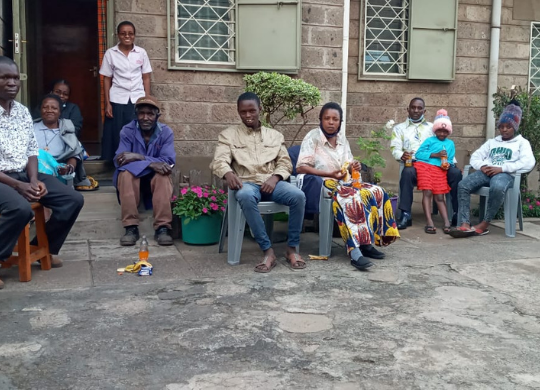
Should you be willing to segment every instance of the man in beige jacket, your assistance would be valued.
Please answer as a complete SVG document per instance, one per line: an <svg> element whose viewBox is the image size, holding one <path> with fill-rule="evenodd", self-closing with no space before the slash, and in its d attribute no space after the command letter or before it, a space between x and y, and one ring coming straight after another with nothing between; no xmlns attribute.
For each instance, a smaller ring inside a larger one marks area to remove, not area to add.
<svg viewBox="0 0 540 390"><path fill-rule="evenodd" d="M276 265L277 260L273 250L271 241L265 230L264 223L257 206L260 201L271 201L290 206L288 237L287 261L292 269L303 269L307 265L296 251L299 241L304 216L305 196L301 190L286 181L292 172L292 164L285 145L283 135L279 132L261 125L259 118L261 108L259 96L247 91L238 97L237 108L242 124L230 127L220 133L214 157L210 167L215 175L225 180L230 189L235 190L235 195L257 242L264 253L264 260L255 268L255 272L269 273Z"/></svg>

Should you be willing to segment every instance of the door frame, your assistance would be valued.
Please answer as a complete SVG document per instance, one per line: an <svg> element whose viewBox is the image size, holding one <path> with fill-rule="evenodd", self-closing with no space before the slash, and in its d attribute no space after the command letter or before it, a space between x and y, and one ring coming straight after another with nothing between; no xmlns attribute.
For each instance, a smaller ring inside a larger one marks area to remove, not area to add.
<svg viewBox="0 0 540 390"><path fill-rule="evenodd" d="M29 104L28 85L28 70L26 48L26 40L27 36L26 25L26 0L12 0L12 12L13 34L11 41L13 45L13 59L18 65L21 81L19 95L19 100L22 104L27 106Z"/></svg>

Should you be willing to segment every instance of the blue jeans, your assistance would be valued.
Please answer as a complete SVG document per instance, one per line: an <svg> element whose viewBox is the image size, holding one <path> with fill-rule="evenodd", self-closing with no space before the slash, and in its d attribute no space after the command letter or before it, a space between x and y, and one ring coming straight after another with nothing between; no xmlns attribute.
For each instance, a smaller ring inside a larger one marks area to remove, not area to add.
<svg viewBox="0 0 540 390"><path fill-rule="evenodd" d="M471 193L485 186L489 186L489 196L487 204L487 210L484 216L484 221L491 222L501 206L504 202L506 191L513 185L514 177L507 173L500 173L490 177L480 171L475 171L462 180L458 186L459 212L459 219L462 223L466 223L470 224L470 197Z"/></svg>
<svg viewBox="0 0 540 390"><path fill-rule="evenodd" d="M295 247L299 245L301 228L303 224L305 204L305 196L303 192L295 186L285 181L279 181L276 186L272 194L261 194L260 187L262 186L252 183L244 182L242 188L236 192L236 198L254 235L256 241L262 250L264 251L272 247L272 243L266 232L263 219L258 209L257 204L261 201L273 201L277 203L289 206L288 231L288 246Z"/></svg>

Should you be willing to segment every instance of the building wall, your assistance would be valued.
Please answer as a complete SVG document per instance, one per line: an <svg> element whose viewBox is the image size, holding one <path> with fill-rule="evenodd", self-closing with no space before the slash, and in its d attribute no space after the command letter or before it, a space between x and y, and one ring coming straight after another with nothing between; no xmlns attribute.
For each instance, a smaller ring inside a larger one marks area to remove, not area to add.
<svg viewBox="0 0 540 390"><path fill-rule="evenodd" d="M371 130L391 119L401 123L407 118L406 108L413 97L418 96L425 98L427 110L426 115L431 122L438 108L446 108L453 123L453 131L452 138L456 145L458 159L461 166L469 162L468 155L478 148L484 141L486 132L485 126L488 100L487 94L489 59L491 8L492 0L459 0L456 60L456 79L450 83L372 81L358 80L359 44L360 32L359 28L360 0L352 0L351 5L351 32L349 70L348 118L347 133L353 140L362 136L368 136ZM510 88L513 84L526 88L528 81L530 21L513 20L513 0L504 0L503 4L498 84L502 87ZM397 180L396 164L392 161L390 153L385 153L388 162L387 168L383 170L383 180L395 184Z"/></svg>
<svg viewBox="0 0 540 390"><path fill-rule="evenodd" d="M178 164L183 172L194 168L206 170L214 150L219 132L231 124L237 124L239 120L236 110L236 100L239 94L243 92L244 84L241 73L167 70L166 31L166 0L115 0L115 18L117 23L123 20L130 20L137 26L137 44L147 49L153 67L152 84L152 93L161 101L163 108L162 120L174 129L176 148L179 159ZM304 80L317 86L322 91L323 101L340 99L342 52L342 25L343 21L342 0L310 0L303 2L302 53L302 69L299 75ZM291 141L300 125L288 123L282 127L287 140ZM316 126L318 110L314 110L311 114L313 124L305 127L303 132L297 137L301 140L306 131Z"/></svg>
<svg viewBox="0 0 540 390"><path fill-rule="evenodd" d="M430 121L438 108L446 107L454 124L453 137L461 164L468 162L467 155L481 145L485 138L491 7L491 0L460 0L456 68L456 80L450 83L378 81L358 80L360 21L360 0L351 0L348 95L347 135L356 155L356 139L361 136L368 136L371 130L392 119L398 122L406 118L406 108L412 97L421 96L426 100ZM228 125L238 122L235 101L243 89L242 73L167 70L166 0L115 0L116 23L126 19L134 22L137 28L137 43L148 51L153 67L152 92L163 104L162 120L173 128L180 167L185 172L192 168L206 169L215 146L218 133ZM302 68L298 76L318 87L322 91L323 102L341 100L341 89L343 0L304 0L302 12ZM513 20L512 12L513 0L504 0L501 36L499 86L508 87L514 84L526 87L528 80L530 21ZM397 165L386 152L388 163L383 173L383 182L395 187L397 180ZM295 140L300 141L307 131L318 124L317 109L310 112L310 124L304 127ZM292 142L299 125L292 122L281 127L288 141Z"/></svg>

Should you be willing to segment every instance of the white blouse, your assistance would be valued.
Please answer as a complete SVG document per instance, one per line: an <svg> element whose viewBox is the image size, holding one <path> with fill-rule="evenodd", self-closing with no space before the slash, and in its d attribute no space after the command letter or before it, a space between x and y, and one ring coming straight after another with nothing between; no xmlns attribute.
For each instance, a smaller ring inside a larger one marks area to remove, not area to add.
<svg viewBox="0 0 540 390"><path fill-rule="evenodd" d="M319 170L330 171L340 170L344 162L351 162L354 158L351 151L349 143L343 133L338 134L336 147L332 146L320 128L317 128L310 131L305 137L302 142L297 164L297 168L303 166L309 166Z"/></svg>

